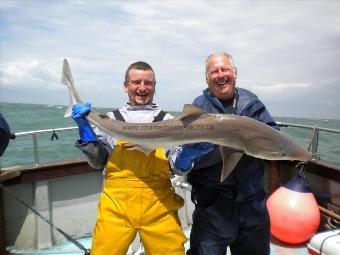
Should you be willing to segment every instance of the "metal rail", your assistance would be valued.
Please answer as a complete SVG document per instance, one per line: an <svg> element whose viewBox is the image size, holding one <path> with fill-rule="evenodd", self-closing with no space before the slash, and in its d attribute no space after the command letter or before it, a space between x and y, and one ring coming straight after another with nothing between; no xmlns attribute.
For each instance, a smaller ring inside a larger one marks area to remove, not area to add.
<svg viewBox="0 0 340 255"><path fill-rule="evenodd" d="M336 129L326 128L315 126L299 124L292 123L276 122L280 127L295 127L300 128L309 129L313 130L312 137L310 143L308 147L308 151L315 155L317 154L318 145L319 137L319 131L323 131L332 133L336 133L340 134L340 130Z"/></svg>
<svg viewBox="0 0 340 255"><path fill-rule="evenodd" d="M49 133L53 133L57 131L60 132L67 132L72 131L78 129L77 125L74 127L58 128L39 130L23 132L19 132L15 133L15 137L28 136L32 136L33 147L34 153L34 161L35 165L39 165L40 163L39 156L39 152L38 135ZM314 130L313 131L312 137L308 150L313 153L317 153L319 131L323 131L327 132L336 133L340 134L340 130L336 129L325 128L316 126L304 125L292 123L277 122L277 124L281 127L294 127L308 129Z"/></svg>
<svg viewBox="0 0 340 255"><path fill-rule="evenodd" d="M17 137L28 136L32 136L33 147L34 159L34 164L36 165L40 165L39 154L38 135L49 133L55 133L56 131L61 132L65 132L72 131L78 129L78 127L76 126L74 127L59 128L49 129L39 130L23 132L18 132L14 134L16 138Z"/></svg>
<svg viewBox="0 0 340 255"><path fill-rule="evenodd" d="M315 129L321 131L331 132L334 133L339 133L340 135L340 130L336 129L325 128L321 127L308 125L304 125L292 123L276 122L280 127L295 127L309 129Z"/></svg>
<svg viewBox="0 0 340 255"><path fill-rule="evenodd" d="M52 133L56 131L61 132L74 130L79 128L77 126L75 127L57 128L51 129L37 130L33 131L21 132L15 133L15 135L16 137L32 135L32 136L35 135L48 133Z"/></svg>

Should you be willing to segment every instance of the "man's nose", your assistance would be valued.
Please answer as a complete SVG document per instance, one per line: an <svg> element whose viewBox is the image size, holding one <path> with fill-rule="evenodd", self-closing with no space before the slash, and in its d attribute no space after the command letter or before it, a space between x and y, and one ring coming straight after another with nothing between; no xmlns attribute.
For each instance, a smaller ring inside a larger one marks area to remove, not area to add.
<svg viewBox="0 0 340 255"><path fill-rule="evenodd" d="M218 77L220 77L224 75L225 73L222 69L218 69Z"/></svg>
<svg viewBox="0 0 340 255"><path fill-rule="evenodd" d="M141 81L140 86L139 84L139 89L142 90L146 89L146 86L144 81Z"/></svg>

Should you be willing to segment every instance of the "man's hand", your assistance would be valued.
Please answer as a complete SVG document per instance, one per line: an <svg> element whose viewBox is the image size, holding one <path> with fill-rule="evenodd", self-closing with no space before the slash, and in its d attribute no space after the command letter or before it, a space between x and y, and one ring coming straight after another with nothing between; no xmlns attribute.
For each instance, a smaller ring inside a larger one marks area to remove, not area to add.
<svg viewBox="0 0 340 255"><path fill-rule="evenodd" d="M193 166L194 160L210 152L214 149L213 145L209 143L196 143L194 144L186 144L180 147L174 164L176 168L183 172L184 175L184 173L190 171Z"/></svg>
<svg viewBox="0 0 340 255"><path fill-rule="evenodd" d="M73 105L72 109L72 113L71 115L73 119L80 118L85 118L85 115L89 113L91 110L91 103L87 102L83 103L85 104L79 103Z"/></svg>
<svg viewBox="0 0 340 255"><path fill-rule="evenodd" d="M94 132L91 127L87 119L86 120L86 116L91 110L91 103L87 102L83 104L79 103L75 104L72 108L72 113L71 115L74 121L75 121L79 128L79 132L80 138L83 142L87 142L96 141L96 137Z"/></svg>

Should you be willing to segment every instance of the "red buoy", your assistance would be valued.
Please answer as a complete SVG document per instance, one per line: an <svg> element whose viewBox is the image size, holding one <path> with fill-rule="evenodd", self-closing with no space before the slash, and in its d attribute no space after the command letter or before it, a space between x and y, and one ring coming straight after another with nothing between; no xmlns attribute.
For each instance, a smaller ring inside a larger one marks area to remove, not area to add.
<svg viewBox="0 0 340 255"><path fill-rule="evenodd" d="M303 175L298 175L290 180L289 182L282 186L269 197L267 201L267 207L270 215L271 233L273 236L282 241L291 244L298 244L306 241L315 233L319 226L320 222L320 214L318 205L312 192Z"/></svg>

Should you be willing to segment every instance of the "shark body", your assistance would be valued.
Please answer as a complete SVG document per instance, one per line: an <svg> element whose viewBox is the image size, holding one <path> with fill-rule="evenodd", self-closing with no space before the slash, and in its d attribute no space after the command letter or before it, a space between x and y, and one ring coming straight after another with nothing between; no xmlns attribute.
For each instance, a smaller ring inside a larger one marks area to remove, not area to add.
<svg viewBox="0 0 340 255"><path fill-rule="evenodd" d="M231 172L237 164L243 154L267 160L285 160L305 162L311 159L313 156L287 135L263 123L248 117L226 114L212 114L204 112L200 109L192 105L185 105L181 116L175 119L167 120L151 123L129 123L113 120L106 116L92 111L85 117L101 130L111 136L128 142L131 149L139 149L143 151L147 154L156 148L167 148L185 144L201 142L207 142L221 146L220 150L223 161L223 168L221 176L221 181L228 177ZM61 83L68 87L70 99L70 106L65 113L65 117L70 116L71 108L74 104L82 102L77 93L74 86L74 82L69 65L65 58L63 66Z"/></svg>

